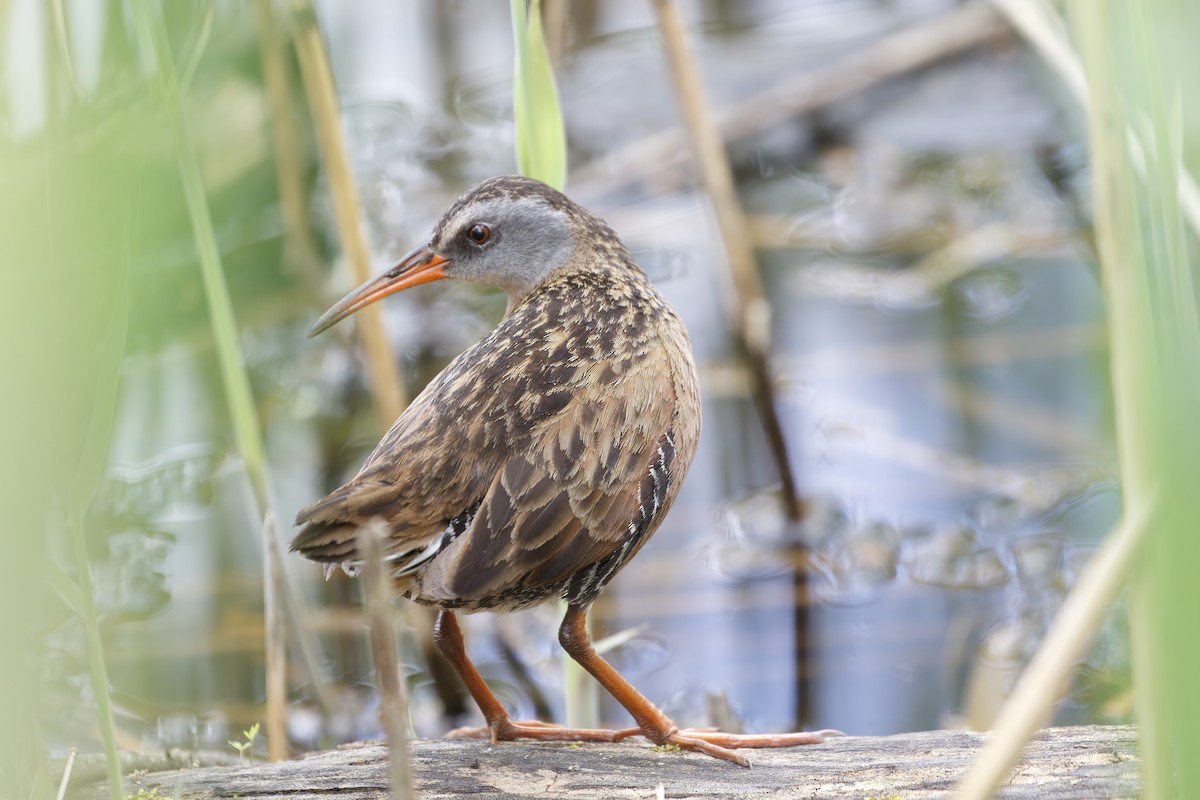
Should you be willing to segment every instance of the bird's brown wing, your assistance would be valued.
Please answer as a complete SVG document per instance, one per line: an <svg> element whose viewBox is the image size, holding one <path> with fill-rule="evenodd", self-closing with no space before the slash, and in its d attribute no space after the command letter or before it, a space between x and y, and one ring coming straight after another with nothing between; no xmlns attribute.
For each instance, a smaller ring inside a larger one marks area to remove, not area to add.
<svg viewBox="0 0 1200 800"><path fill-rule="evenodd" d="M350 481L296 514L296 524L304 526L291 543L291 549L317 562L354 564L357 560L356 538L361 527L374 517L383 521L390 531L385 551L396 572L402 572L448 529L461 526L471 507L482 495L490 479L489 470L479 471L477 462L468 456L469 448L460 443L460 425L453 399L446 401L446 378L452 378L455 371L449 369L421 393L383 438L358 474Z"/></svg>
<svg viewBox="0 0 1200 800"><path fill-rule="evenodd" d="M567 313L579 299L564 289L565 295L541 304L528 302L509 315L489 335L455 359L397 421L353 480L297 515L303 527L291 546L311 559L331 563L355 561L357 529L371 518L380 518L390 527L387 554L394 576L412 575L420 582L418 598L432 602L479 601L516 588L550 587L622 550L633 525L647 532L656 520L641 519L645 505L662 513L677 489L667 473L677 444L681 458L676 472L684 473L698 434L698 408L675 419L681 391L694 406L694 377L679 378L691 369L683 326L675 325L673 337L660 338L643 308L619 304L586 314ZM676 441L669 436L675 421L680 425Z"/></svg>
<svg viewBox="0 0 1200 800"><path fill-rule="evenodd" d="M658 491L642 486L672 424L676 392L665 359L646 354L622 363L620 376L603 360L579 365L565 381L561 374L541 385L509 370L483 379L477 360L469 381L461 379L453 365L417 399L382 440L357 477L297 514L297 523L304 526L290 545L309 559L330 563L355 562L357 530L373 517L384 520L390 533L386 551L394 573L402 575L430 562L422 583L438 599L472 598L496 589L506 579L545 584L556 582L617 549L639 509L639 493Z"/></svg>
<svg viewBox="0 0 1200 800"><path fill-rule="evenodd" d="M622 377L619 392L615 386L585 382L561 412L535 425L524 447L511 451L495 471L468 526L432 560L422 577L421 595L428 600L472 603L511 594L534 597L622 551L622 562L658 520L678 487L670 485L676 446L670 431L675 410L674 386L667 366L649 357Z"/></svg>

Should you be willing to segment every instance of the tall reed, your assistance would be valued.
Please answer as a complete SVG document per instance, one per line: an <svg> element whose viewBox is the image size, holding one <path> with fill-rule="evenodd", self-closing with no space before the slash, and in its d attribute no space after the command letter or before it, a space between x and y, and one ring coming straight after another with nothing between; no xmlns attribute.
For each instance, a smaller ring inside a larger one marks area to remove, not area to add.
<svg viewBox="0 0 1200 800"><path fill-rule="evenodd" d="M287 690L285 621L280 609L283 576L274 507L271 496L271 482L265 449L223 267L194 145L183 122L180 80L164 25L145 0L134 0L132 10L145 63L154 65L155 88L175 153L199 261L226 402L232 420L234 435L262 521L266 682L266 725L268 753L273 761L287 756L287 734L285 724Z"/></svg>
<svg viewBox="0 0 1200 800"><path fill-rule="evenodd" d="M1145 796L1152 799L1191 796L1200 784L1200 761L1193 756L1200 747L1200 638L1193 615L1200 606L1200 584L1195 575L1200 558L1195 491L1200 482L1200 427L1194 422L1200 405L1200 312L1197 307L1200 260L1197 240L1186 228L1180 193L1184 165L1200 155L1200 69L1192 34L1200 23L1200 8L1177 1L1072 0L1069 5L1090 88L1089 127L1097 235L1110 328L1113 390L1125 509L1149 509L1151 530L1146 559L1132 581L1131 623L1137 715L1141 726Z"/></svg>
<svg viewBox="0 0 1200 800"><path fill-rule="evenodd" d="M996 734L957 796L965 800L990 796L1035 726L1048 718L1062 682L1122 581L1130 584L1137 715L1141 725L1147 798L1187 797L1200 781L1200 762L1188 756L1200 742L1194 721L1200 717L1200 688L1193 678L1200 666L1200 641L1190 614L1200 603L1200 583L1195 582L1194 565L1200 562L1200 540L1194 534L1195 511L1190 496L1200 479L1200 432L1192 421L1200 404L1200 315L1197 310L1198 223L1194 168L1200 150L1200 66L1184 32L1200 24L1200 9L1171 0L1126 3L1119 0L1072 0L1069 7L1082 58L1077 57L1053 8L1042 0L993 0L1060 75L1087 111L1096 233L1109 323L1112 383L1125 519L1073 592L998 722Z"/></svg>

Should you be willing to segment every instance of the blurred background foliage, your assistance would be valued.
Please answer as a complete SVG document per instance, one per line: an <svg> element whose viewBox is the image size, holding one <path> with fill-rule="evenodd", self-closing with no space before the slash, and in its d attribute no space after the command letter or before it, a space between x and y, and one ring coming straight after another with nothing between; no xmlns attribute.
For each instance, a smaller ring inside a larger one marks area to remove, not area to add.
<svg viewBox="0 0 1200 800"><path fill-rule="evenodd" d="M861 735L990 723L1081 566L1121 512L1103 299L1094 241L1085 116L1061 81L984 6L947 0L701 1L684 5L760 260L780 417L809 513L801 526L786 520L774 466L722 308L730 283L706 198L698 191L649 3L543 0L542 20L567 122L567 192L612 223L693 331L705 398L703 447L671 519L597 605L598 635L622 634L609 656L678 722L760 730L833 727ZM0 198L3 497L8 574L0 586L3 781L25 796L50 786L45 758L103 748L94 648L89 660L71 520L82 534L120 747L219 749L265 715L263 499L283 524L272 534L286 544L290 515L353 473L381 434L367 368L348 325L311 342L303 334L318 313L352 284L294 40L314 18L328 48L372 266L389 266L471 182L516 170L510 8L482 0L336 3L110 2L0 1ZM355 582L287 556L282 562L291 590L285 745L292 752L380 734ZM382 324L409 396L502 314L504 299L471 287L438 285L389 300ZM524 715L563 713L553 607L507 617L466 619L474 658L503 699ZM271 478L258 497L239 444L182 176L177 123L193 147ZM1133 707L1129 614L1120 600L1058 701L1055 722L1129 721ZM1162 108L1176 162L1197 165L1195 89L1186 46L1175 41L1196 10L1164 0L1140 19L1162 42ZM434 736L476 713L428 655L425 612L398 605L416 733ZM1173 263L1194 264L1195 236L1188 230L1171 239ZM808 106L794 101L809 74L826 94ZM865 63L891 65L888 80L862 80ZM156 46L169 49L176 76L165 84ZM1184 531L1192 508L1175 506Z"/></svg>

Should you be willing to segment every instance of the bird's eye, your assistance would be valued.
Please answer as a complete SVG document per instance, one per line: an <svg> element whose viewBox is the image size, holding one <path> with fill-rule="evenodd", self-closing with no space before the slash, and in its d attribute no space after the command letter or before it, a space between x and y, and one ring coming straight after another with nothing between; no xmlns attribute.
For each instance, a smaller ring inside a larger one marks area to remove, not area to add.
<svg viewBox="0 0 1200 800"><path fill-rule="evenodd" d="M491 234L490 228L486 225L480 224L475 224L468 229L467 236L471 242L477 245L482 245L489 241Z"/></svg>

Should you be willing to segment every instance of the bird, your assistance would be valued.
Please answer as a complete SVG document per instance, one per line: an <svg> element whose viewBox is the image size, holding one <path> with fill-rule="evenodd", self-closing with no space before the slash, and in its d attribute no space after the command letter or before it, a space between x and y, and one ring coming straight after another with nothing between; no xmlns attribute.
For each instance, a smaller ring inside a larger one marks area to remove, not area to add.
<svg viewBox="0 0 1200 800"><path fill-rule="evenodd" d="M828 732L750 735L680 728L595 651L586 628L587 610L611 579L638 553L668 514L695 453L701 428L700 396L689 336L679 315L657 290L609 225L543 182L521 176L499 176L471 187L447 209L430 234L392 267L348 294L319 318L308 335L313 336L387 295L428 282L451 278L499 288L509 297L505 314L493 330L452 360L405 409L351 480L298 513L291 551L354 576L362 565L357 549L358 530L376 518L384 524L386 573L396 593L437 610L433 640L481 710L486 725L450 733L493 740L618 741L639 734L660 746L672 745L749 766L737 749L820 743ZM571 728L537 720L513 721L468 658L456 613L516 611L556 598L567 606L558 634L561 646L631 714L636 727L617 730Z"/></svg>

